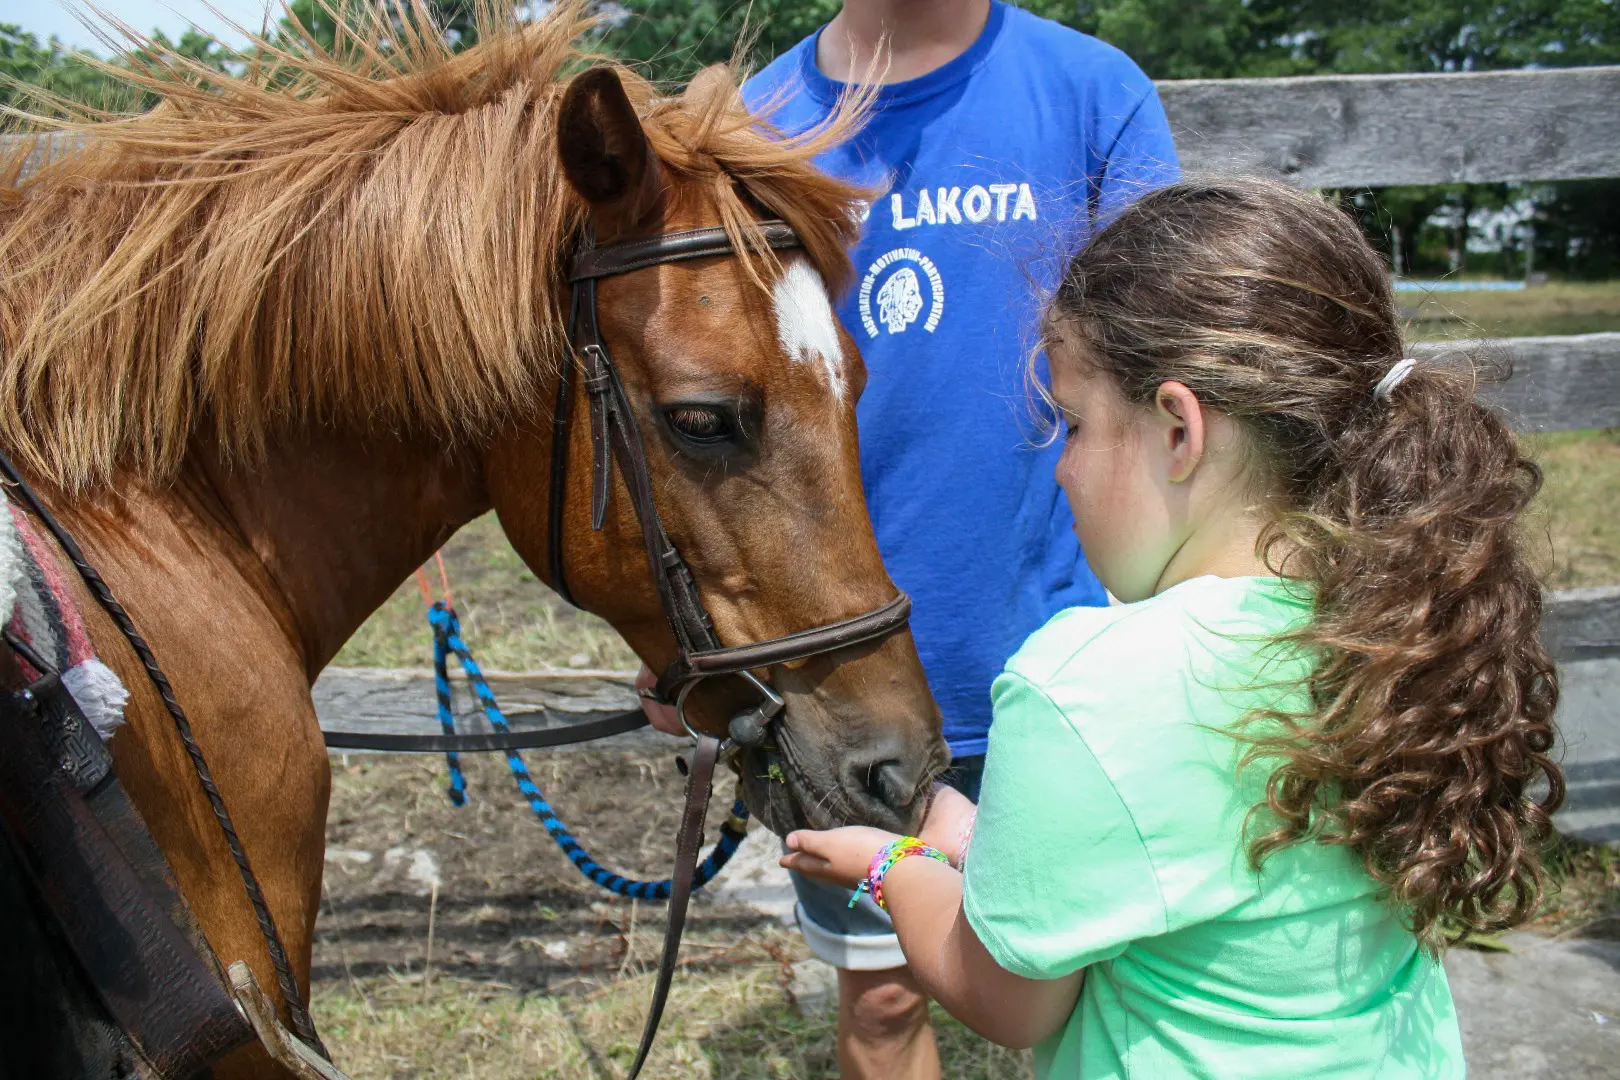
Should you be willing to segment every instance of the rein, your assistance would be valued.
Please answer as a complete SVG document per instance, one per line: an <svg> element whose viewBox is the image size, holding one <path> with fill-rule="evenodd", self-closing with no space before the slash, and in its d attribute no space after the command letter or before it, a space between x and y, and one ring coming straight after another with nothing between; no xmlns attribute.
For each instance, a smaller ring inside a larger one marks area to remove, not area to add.
<svg viewBox="0 0 1620 1080"><path fill-rule="evenodd" d="M672 879L653 881L628 879L598 864L557 815L529 772L521 755L514 750L506 750L507 762L520 793L561 851L589 881L621 897L646 900L668 900L674 887ZM491 727L499 734L511 731L492 690L462 637L458 616L447 602L434 602L428 614L434 637L434 666L438 718L445 735L455 738L455 724L448 668L448 657L455 654ZM744 801L738 797L712 851L696 869L692 888L702 888L725 866L746 837L748 812ZM467 786L457 752L446 752L450 780L446 793L453 806L465 805ZM582 741L581 732L592 724L572 724L566 729L571 741ZM632 715L645 718L638 708Z"/></svg>
<svg viewBox="0 0 1620 1080"><path fill-rule="evenodd" d="M843 620L751 644L723 647L700 595L694 574L671 540L657 510L646 453L632 407L599 326L595 283L602 278L704 257L738 254L725 228L713 227L678 231L597 247L589 226L568 275L572 286L569 338L579 360L589 412L592 453L592 528L599 531L605 523L612 468L616 461L641 528L649 569L678 650L675 658L660 676L652 697L674 707L684 727L698 741L689 772L674 869L664 946L642 1039L628 1077L637 1078L648 1056L667 1000L699 857L704 821L722 740L692 727L685 714L687 695L705 679L730 675L746 679L760 696L759 704L734 716L728 728L732 741L748 747L762 743L767 725L780 716L785 704L781 696L753 670L810 658L888 636L907 625L912 602L903 592L874 610ZM554 414L549 531L551 586L570 603L575 602L567 585L563 542L567 455L575 376L572 365L564 365ZM787 222L772 220L758 222L764 248L779 250L801 247L801 241Z"/></svg>
<svg viewBox="0 0 1620 1080"><path fill-rule="evenodd" d="M724 228L712 227L668 233L597 248L589 234L571 269L572 296L569 338L580 358L590 415L592 452L592 528L599 531L604 525L613 464L618 464L642 531L650 571L677 646L677 656L658 679L657 699L680 708L684 724L684 697L700 680L721 675L740 675L752 683L763 699L761 710L768 721L782 710L781 698L749 671L809 658L887 636L908 624L911 602L903 592L871 612L750 645L721 647L691 570L669 537L656 507L645 450L632 408L599 327L595 283L602 278L702 257L737 254L730 237ZM564 367L554 418L549 532L552 585L570 604L574 602L566 581L563 541L568 439L574 375L571 367ZM777 250L800 247L800 239L784 221L760 221L764 246Z"/></svg>

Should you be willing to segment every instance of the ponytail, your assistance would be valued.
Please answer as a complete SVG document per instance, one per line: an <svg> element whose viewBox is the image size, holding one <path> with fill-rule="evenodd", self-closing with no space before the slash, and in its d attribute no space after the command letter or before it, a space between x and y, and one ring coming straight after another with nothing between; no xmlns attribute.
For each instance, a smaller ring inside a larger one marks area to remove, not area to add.
<svg viewBox="0 0 1620 1080"><path fill-rule="evenodd" d="M1540 896L1540 848L1564 789L1552 757L1558 679L1539 635L1542 589L1520 542L1518 520L1542 481L1502 419L1473 398L1479 371L1471 364L1421 362L1400 378L1387 378L1404 356L1386 271L1347 214L1313 196L1264 181L1186 182L1149 194L1126 210L1073 260L1048 315L1073 327L1084 362L1111 376L1128 400L1146 403L1165 380L1181 381L1207 406L1235 419L1246 435L1255 485L1276 512L1261 544L1269 566L1313 586L1315 618L1285 640L1314 660L1305 714L1270 712L1250 717L1238 734L1251 744L1246 760L1272 769L1260 815L1271 827L1251 841L1253 861L1304 840L1347 846L1406 912L1416 935L1429 944L1520 924L1533 915Z"/></svg>
<svg viewBox="0 0 1620 1080"><path fill-rule="evenodd" d="M1250 726L1281 733L1255 736L1253 755L1281 760L1268 781L1266 804L1278 825L1253 843L1255 859L1301 839L1348 845L1409 914L1414 931L1430 941L1518 925L1533 915L1540 896L1540 848L1563 792L1562 774L1551 758L1558 679L1540 638L1541 588L1519 541L1518 517L1538 491L1542 479L1500 417L1474 400L1472 382L1454 371L1420 368L1390 396L1388 409L1343 433L1307 507L1282 517L1269 538L1287 573L1315 583L1315 618L1292 639L1318 660L1309 687L1314 713ZM1531 797L1538 779L1547 783L1541 800Z"/></svg>

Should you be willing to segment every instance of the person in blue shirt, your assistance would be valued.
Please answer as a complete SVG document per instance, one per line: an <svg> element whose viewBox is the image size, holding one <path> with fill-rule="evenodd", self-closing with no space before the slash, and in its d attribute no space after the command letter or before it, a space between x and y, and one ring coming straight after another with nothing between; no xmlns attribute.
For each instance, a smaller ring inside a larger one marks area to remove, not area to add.
<svg viewBox="0 0 1620 1080"><path fill-rule="evenodd" d="M1101 41L995 0L848 0L836 18L748 80L744 98L786 133L804 130L826 116L850 81L881 73L871 116L857 137L821 159L827 172L877 188L854 258L857 278L838 313L862 350L869 378L857 410L864 482L878 544L895 583L913 597L912 631L954 755L948 781L975 800L991 715L990 685L1025 638L1061 608L1108 603L1104 589L1086 566L1053 467L1059 446L1039 447L1023 379L1042 293L1056 284L1062 257L1136 195L1179 178L1170 131L1152 83L1125 54ZM795 875L798 919L813 953L839 968L839 1058L844 1077L938 1077L939 1067L924 995L910 976L886 915L865 896L851 909L848 893Z"/></svg>

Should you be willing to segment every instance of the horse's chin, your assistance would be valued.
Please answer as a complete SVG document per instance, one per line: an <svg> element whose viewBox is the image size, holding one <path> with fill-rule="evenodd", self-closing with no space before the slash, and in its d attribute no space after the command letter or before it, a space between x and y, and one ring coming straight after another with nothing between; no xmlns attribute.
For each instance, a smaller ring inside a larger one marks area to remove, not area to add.
<svg viewBox="0 0 1620 1080"><path fill-rule="evenodd" d="M739 789L751 816L780 837L800 828L825 829L847 824L847 819L830 808L829 804L839 801L817 796L806 788L803 777L787 766L780 753L762 747L738 751L731 759L731 765L738 773Z"/></svg>

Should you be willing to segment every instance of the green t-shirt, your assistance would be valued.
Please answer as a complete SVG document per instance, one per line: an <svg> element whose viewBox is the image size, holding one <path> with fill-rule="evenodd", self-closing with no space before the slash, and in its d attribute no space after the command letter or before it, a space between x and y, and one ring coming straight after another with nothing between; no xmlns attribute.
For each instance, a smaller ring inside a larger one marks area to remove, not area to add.
<svg viewBox="0 0 1620 1080"><path fill-rule="evenodd" d="M1001 967L1029 978L1056 978L1086 968L1080 1001L1065 1028L1036 1048L1037 1076L1071 1078L1461 1077L1464 1071L1459 1029L1443 967L1421 949L1369 876L1344 848L1307 843L1282 850L1254 872L1246 859L1245 818L1263 797L1264 765L1237 770L1244 746L1224 732L1258 706L1300 707L1304 662L1263 643L1309 617L1309 604L1277 579L1200 577L1135 605L1064 611L1031 636L993 686L994 714L977 826L965 868L964 907L972 927Z"/></svg>

